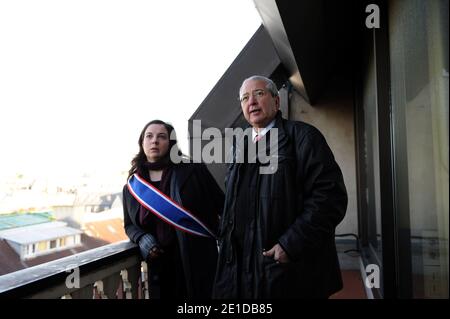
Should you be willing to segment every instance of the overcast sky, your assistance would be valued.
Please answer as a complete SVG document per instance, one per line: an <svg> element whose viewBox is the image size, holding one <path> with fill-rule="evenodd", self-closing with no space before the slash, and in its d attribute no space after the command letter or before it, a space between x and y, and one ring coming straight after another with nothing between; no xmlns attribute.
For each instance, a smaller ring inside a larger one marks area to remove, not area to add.
<svg viewBox="0 0 450 319"><path fill-rule="evenodd" d="M187 120L203 100L260 25L261 21L252 0L135 1L93 0L15 1L0 0L0 177L20 173L66 178L83 173L102 172L114 174L122 170L128 170L130 160L137 151L137 140L141 129L149 120L157 118L172 122L176 128L183 151L187 152Z"/></svg>

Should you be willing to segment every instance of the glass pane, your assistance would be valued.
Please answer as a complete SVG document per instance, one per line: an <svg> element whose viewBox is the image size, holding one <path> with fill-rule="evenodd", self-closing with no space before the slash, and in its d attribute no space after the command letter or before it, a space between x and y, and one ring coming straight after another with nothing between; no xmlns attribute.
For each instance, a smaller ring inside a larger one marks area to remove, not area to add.
<svg viewBox="0 0 450 319"><path fill-rule="evenodd" d="M377 259L372 261L378 265L382 266L381 223L380 177L379 176L380 172L379 165L379 143L378 128L377 105L377 101L376 97L377 93L375 67L375 61L372 55L369 61L364 90L364 118L365 128L364 135L366 171L367 184L366 191L368 232L368 237L369 247L373 256Z"/></svg>
<svg viewBox="0 0 450 319"><path fill-rule="evenodd" d="M448 1L437 1L411 0L409 1L391 1L389 8L389 20L391 83L395 179L396 188L395 193L400 232L405 228L409 228L411 248L411 260L401 260L400 263L412 263L412 276L413 298L448 298L448 176Z"/></svg>
<svg viewBox="0 0 450 319"><path fill-rule="evenodd" d="M56 240L51 240L50 243L50 249L56 248Z"/></svg>

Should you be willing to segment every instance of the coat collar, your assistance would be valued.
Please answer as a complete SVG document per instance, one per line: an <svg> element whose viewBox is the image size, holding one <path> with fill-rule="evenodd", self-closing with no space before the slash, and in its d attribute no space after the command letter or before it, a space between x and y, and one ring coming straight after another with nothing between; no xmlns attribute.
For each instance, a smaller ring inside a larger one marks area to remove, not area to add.
<svg viewBox="0 0 450 319"><path fill-rule="evenodd" d="M189 177L192 173L194 169L194 165L197 165L191 163L187 164L183 163L179 163L173 167L177 180L178 180L177 183L180 189L181 190Z"/></svg>

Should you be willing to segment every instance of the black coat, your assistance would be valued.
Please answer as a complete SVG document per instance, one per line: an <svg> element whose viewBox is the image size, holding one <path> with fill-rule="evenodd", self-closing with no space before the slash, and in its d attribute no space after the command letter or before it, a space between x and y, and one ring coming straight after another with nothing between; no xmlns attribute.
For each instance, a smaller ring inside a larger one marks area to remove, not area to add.
<svg viewBox="0 0 450 319"><path fill-rule="evenodd" d="M204 164L185 164L181 163L173 167L172 178L177 179L178 192L181 199L181 203L176 200L175 190L171 186L170 197L179 203L192 213L214 232L217 233L218 219L222 211L225 196ZM212 286L217 259L217 245L216 240L185 233L176 229L181 259L183 263L183 268L189 272L185 276L190 283L192 289L188 296L190 298L211 298ZM124 225L126 233L132 242L137 243L139 239L145 232L142 228L139 221L139 215L140 205L137 201L130 193L125 184L123 192Z"/></svg>
<svg viewBox="0 0 450 319"><path fill-rule="evenodd" d="M278 128L278 168L274 174L257 174L256 215L249 222L243 247L242 277L247 288L238 295L238 280L236 254L234 250L233 235L235 219L234 212L236 186L239 179L239 168L246 164L234 163L230 165L227 176L225 206L219 233L219 258L213 295L214 298L235 298L239 296L247 298L326 298L343 287L334 239L335 228L344 217L347 205L347 196L342 174L327 143L319 131L306 123L284 120L278 112L274 128ZM273 259L262 255L263 250L270 250L278 242L292 261L278 264ZM239 149L240 139L233 150Z"/></svg>

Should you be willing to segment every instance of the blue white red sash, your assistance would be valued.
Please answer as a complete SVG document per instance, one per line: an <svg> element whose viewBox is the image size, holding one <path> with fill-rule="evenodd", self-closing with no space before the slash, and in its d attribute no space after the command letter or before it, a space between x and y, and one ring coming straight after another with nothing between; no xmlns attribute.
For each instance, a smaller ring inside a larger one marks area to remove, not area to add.
<svg viewBox="0 0 450 319"><path fill-rule="evenodd" d="M130 192L137 201L151 212L164 221L173 226L183 231L193 234L205 237L215 237L214 233L209 229L199 220L184 208L146 181L136 173L128 179L127 185Z"/></svg>

